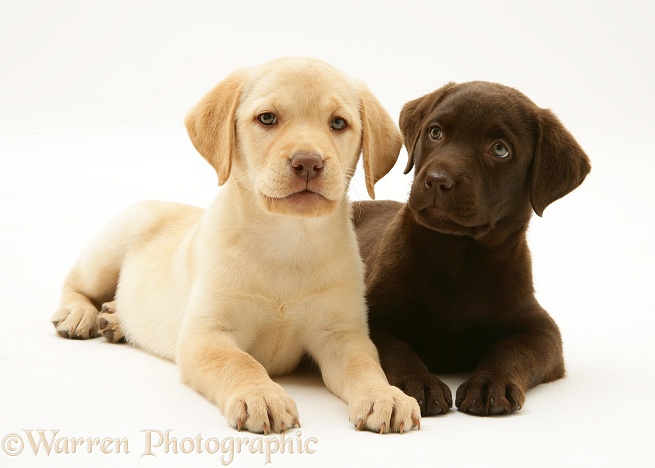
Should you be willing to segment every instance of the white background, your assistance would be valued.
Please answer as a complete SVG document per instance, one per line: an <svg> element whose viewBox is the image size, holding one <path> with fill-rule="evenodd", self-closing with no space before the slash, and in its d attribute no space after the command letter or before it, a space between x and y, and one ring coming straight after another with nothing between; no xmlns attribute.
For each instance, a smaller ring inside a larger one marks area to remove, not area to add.
<svg viewBox="0 0 655 468"><path fill-rule="evenodd" d="M0 466L191 466L221 466L217 455L164 453L143 457L145 429L172 430L174 437L248 437L229 428L219 410L179 382L175 366L130 347L97 341L67 341L56 336L49 319L56 307L62 279L85 243L115 213L141 199L168 199L206 206L217 192L215 174L190 145L182 122L187 111L208 89L234 69L290 54L319 57L367 83L396 120L402 104L450 81L489 80L517 87L541 106L553 109L591 157L593 170L581 187L533 219L530 231L537 295L559 324L564 338L568 377L529 391L525 408L515 416L483 419L451 411L447 416L423 419L421 430L400 436L356 432L348 421L346 405L328 392L316 376L298 375L277 379L298 402L304 439L317 438L316 454L276 454L272 459L275 466L417 466L653 466L654 364L652 205L654 198L653 117L655 109L653 3L646 1L386 1L184 1L0 1L0 439L17 432L27 443L22 454L11 458L0 449ZM130 454L32 455L24 429L60 430L61 437L128 437ZM404 149L394 170L375 187L379 198L405 199L412 176L401 175L407 159ZM263 455L237 453L233 466L264 466ZM350 187L352 199L367 199L361 172ZM465 375L443 376L454 392Z"/></svg>

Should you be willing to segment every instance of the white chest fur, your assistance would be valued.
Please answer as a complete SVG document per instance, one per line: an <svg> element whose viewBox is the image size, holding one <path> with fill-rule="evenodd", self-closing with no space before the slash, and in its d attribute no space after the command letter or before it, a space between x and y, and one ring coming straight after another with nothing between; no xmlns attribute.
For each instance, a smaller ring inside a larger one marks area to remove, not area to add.
<svg viewBox="0 0 655 468"><path fill-rule="evenodd" d="M319 218L292 218L288 216L274 216L262 213L250 213L251 218L240 217L232 207L228 216L221 203L208 209L223 213L209 213L204 222L213 223L220 220L217 224L203 227L202 232L213 234L201 237L195 253L204 257L200 263L209 269L197 273L204 279L198 286L204 310L188 312L231 335L239 347L253 356L273 375L288 372L294 368L311 341L330 331L334 325L351 322L358 328L365 327L366 318L364 300L363 265L358 259L356 240L348 219L347 207L335 214ZM211 298L205 295L211 290Z"/></svg>

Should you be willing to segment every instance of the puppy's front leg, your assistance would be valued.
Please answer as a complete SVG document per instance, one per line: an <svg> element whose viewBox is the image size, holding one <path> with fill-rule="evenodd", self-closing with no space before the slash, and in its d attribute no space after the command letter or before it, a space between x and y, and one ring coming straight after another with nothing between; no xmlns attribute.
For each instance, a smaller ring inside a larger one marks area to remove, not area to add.
<svg viewBox="0 0 655 468"><path fill-rule="evenodd" d="M531 327L508 336L492 344L482 357L477 366L473 375L458 387L456 394L456 404L459 411L482 416L512 413L521 409L525 401L525 392L539 383L552 381L564 376L564 367L561 337L557 324L541 309L525 316L530 318Z"/></svg>
<svg viewBox="0 0 655 468"><path fill-rule="evenodd" d="M415 427L420 429L420 409L415 399L406 395L399 389L389 384L380 365L376 349L365 331L336 329L325 331L311 346L309 350L318 363L327 388L349 404L350 421L359 429L365 429L381 433L390 432L405 432Z"/></svg>
<svg viewBox="0 0 655 468"><path fill-rule="evenodd" d="M430 416L447 413L452 405L452 394L448 386L441 381L437 376L431 373L413 348L408 344L394 336L386 330L372 324L370 335L379 352L381 365L389 382L417 400L421 409L422 416Z"/></svg>
<svg viewBox="0 0 655 468"><path fill-rule="evenodd" d="M204 330L201 336L185 333L180 339L178 355L178 362L183 382L205 396L222 410L231 425L239 430L244 429L255 433L282 432L295 426L300 426L295 403L279 384L272 381L264 367L251 356L239 348L233 337L228 332Z"/></svg>

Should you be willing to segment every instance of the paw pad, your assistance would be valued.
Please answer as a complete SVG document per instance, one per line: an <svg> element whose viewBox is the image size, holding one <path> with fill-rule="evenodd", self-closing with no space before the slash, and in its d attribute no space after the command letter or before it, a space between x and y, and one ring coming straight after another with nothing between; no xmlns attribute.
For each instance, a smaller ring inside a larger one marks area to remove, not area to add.
<svg viewBox="0 0 655 468"><path fill-rule="evenodd" d="M103 336L108 342L116 343L124 340L124 336L120 328L115 312L116 311L114 303L103 303L101 311L97 318L97 325L99 334Z"/></svg>

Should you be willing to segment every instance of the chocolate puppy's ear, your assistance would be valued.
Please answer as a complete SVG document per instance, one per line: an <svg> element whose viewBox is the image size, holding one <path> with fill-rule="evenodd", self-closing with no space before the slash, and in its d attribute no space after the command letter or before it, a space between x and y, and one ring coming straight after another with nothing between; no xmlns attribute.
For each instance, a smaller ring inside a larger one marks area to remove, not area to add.
<svg viewBox="0 0 655 468"><path fill-rule="evenodd" d="M539 136L532 164L530 179L530 193L532 206L537 215L542 216L544 209L553 202L569 193L580 185L592 168L588 157L571 134L551 111L547 109L541 109L538 115L539 123Z"/></svg>
<svg viewBox="0 0 655 468"><path fill-rule="evenodd" d="M457 83L450 82L437 90L421 97L406 103L401 110L399 121L399 126L404 138L405 145L408 153L408 161L404 173L409 173L414 164L414 151L419 138L424 120L427 116Z"/></svg>

